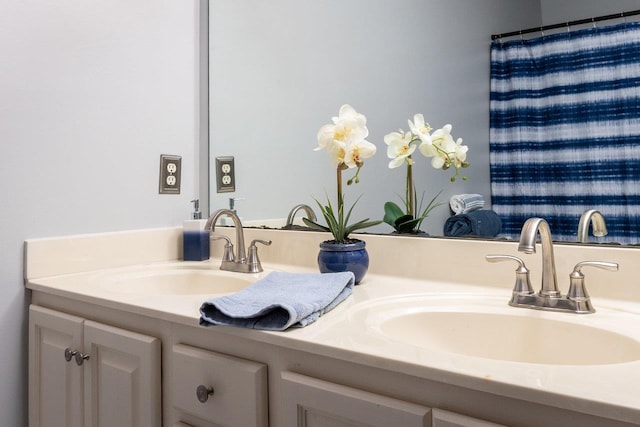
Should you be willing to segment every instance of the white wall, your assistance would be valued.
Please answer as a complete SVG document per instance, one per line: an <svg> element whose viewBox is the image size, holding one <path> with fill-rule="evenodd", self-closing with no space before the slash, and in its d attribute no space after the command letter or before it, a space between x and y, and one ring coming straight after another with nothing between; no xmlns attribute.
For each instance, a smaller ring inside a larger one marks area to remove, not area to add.
<svg viewBox="0 0 640 427"><path fill-rule="evenodd" d="M26 425L26 396L27 306L30 297L24 289L22 274L22 248L24 239L58 235L178 225L189 214L189 201L197 192L197 38L197 0L56 0L33 0L28 2L4 1L0 5L0 194L2 202L0 221L0 379L0 425L17 427ZM158 195L159 155L163 153L181 155L183 159L182 195Z"/></svg>
<svg viewBox="0 0 640 427"><path fill-rule="evenodd" d="M408 130L406 120L421 112L434 128L452 123L454 137L462 137L469 148L468 159L473 166L463 171L470 177L469 182L450 185L450 173L433 170L426 159L416 155L415 179L418 193L425 191L429 198L443 189L442 201L455 193L478 192L490 197L488 154L489 116L489 50L491 33L541 24L539 0L405 0L383 1L357 0L271 0L216 0L211 3L212 103L212 157L230 155L236 156L237 189L235 193L212 194L212 208L226 207L228 196L244 198L237 206L239 214L249 219L285 217L290 208L302 201L316 207L312 197L324 200L325 191L335 200L335 174L324 152L314 152L317 130L334 116L343 103L348 103L367 116L371 142L378 146L378 155L365 162L360 184L346 190L348 203L363 195L353 216L381 219L385 200L399 201L398 195L404 192L404 168L389 170L383 135L401 128ZM449 208L440 208L425 224L426 231L440 235ZM386 224L379 231L392 231Z"/></svg>

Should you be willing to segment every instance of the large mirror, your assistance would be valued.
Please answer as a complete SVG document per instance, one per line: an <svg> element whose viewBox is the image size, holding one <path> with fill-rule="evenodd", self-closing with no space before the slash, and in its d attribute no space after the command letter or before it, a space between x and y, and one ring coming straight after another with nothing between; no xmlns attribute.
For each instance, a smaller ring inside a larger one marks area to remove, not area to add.
<svg viewBox="0 0 640 427"><path fill-rule="evenodd" d="M469 148L467 159L472 165L463 171L469 180L450 183L451 173L431 168L429 158L415 157L414 175L417 191L428 199L440 192L439 200L446 203L428 217L422 228L433 236L442 235L443 224L449 215L448 202L453 194L478 193L490 204L489 149L489 52L491 34L640 8L640 0L617 0L606 2L574 0L409 0L380 1L358 0L209 0L209 24L210 202L211 210L229 206L230 199L245 224L278 226L294 206L304 202L317 210L314 199L335 198L335 173L325 152L315 152L317 130L336 116L341 105L348 103L366 116L370 142L377 144L377 155L367 160L360 176L361 182L346 189L347 204L359 199L353 214L354 218L382 219L384 201L399 202L404 189L404 168L389 169L383 136L400 128L408 131L407 120L420 112L434 128L452 123L454 137L461 137ZM216 192L215 157L234 156L236 191L229 193ZM369 231L387 233L394 231L384 223Z"/></svg>

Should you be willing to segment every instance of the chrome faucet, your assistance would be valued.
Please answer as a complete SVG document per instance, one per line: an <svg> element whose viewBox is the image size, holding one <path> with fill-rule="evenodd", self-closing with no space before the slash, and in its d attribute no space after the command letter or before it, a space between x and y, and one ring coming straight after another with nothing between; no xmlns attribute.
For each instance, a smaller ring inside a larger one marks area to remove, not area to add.
<svg viewBox="0 0 640 427"><path fill-rule="evenodd" d="M536 237L539 231L542 248L542 286L540 292L541 296L545 297L558 298L561 294L557 285L557 279L555 267L555 262L551 232L547 221L541 218L530 218L525 223L522 228L518 251L527 253L528 254L535 253Z"/></svg>
<svg viewBox="0 0 640 427"><path fill-rule="evenodd" d="M304 210L308 219L312 221L317 221L316 215L311 207L305 204L300 204L293 207L289 213L287 218L285 227L293 225L294 217L300 210Z"/></svg>
<svg viewBox="0 0 640 427"><path fill-rule="evenodd" d="M586 261L578 263L570 275L570 284L568 293L565 297L560 293L557 284L553 246L549 224L543 218L530 218L525 223L522 228L518 251L528 253L535 253L536 238L539 232L542 246L542 284L539 292L534 292L529 281L529 272L524 263L520 258L508 255L487 255L486 260L490 262L509 261L516 261L519 265L516 271L516 280L509 305L513 306L543 310L561 311L577 313L591 313L595 312L585 285L585 277L581 269L588 266L614 271L618 271L618 264L609 262L593 261Z"/></svg>
<svg viewBox="0 0 640 427"><path fill-rule="evenodd" d="M593 235L597 237L601 237L607 235L608 233L604 216L597 210L592 209L584 211L580 218L578 228L577 241L581 243L586 243L588 240L589 225L591 222Z"/></svg>
<svg viewBox="0 0 640 427"><path fill-rule="evenodd" d="M261 240L257 239L252 241L249 247L249 254L248 258L245 249L245 243L243 229L241 221L235 212L229 209L220 209L213 212L207 221L205 228L209 232L212 239L223 239L226 241L220 269L234 272L255 273L263 271L260 261L257 254L257 248L256 243L260 243L269 246L272 242L269 240ZM236 236L235 240L237 248L234 254L233 245L227 236L215 235L215 225L218 219L224 215L229 216L233 221L236 232Z"/></svg>

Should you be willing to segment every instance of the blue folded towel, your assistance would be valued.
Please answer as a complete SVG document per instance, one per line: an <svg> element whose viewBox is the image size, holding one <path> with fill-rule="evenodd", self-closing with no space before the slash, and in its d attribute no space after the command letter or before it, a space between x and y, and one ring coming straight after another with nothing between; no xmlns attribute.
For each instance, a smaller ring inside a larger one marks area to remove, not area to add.
<svg viewBox="0 0 640 427"><path fill-rule="evenodd" d="M291 327L303 327L314 322L322 315L335 307L352 293L355 280L353 272L304 274L299 274L280 272L272 272L265 277L237 293L207 301L200 308L200 324L204 326L215 325L227 325L248 328L281 331Z"/></svg>
<svg viewBox="0 0 640 427"><path fill-rule="evenodd" d="M485 203L483 196L479 194L460 194L454 195L450 198L450 207L452 211L457 215L461 214L465 214L472 211L481 209L484 207Z"/></svg>
<svg viewBox="0 0 640 427"><path fill-rule="evenodd" d="M444 235L451 237L471 236L486 237L494 237L500 233L502 225L500 217L493 210L476 210L465 214L450 216L445 222L444 227Z"/></svg>

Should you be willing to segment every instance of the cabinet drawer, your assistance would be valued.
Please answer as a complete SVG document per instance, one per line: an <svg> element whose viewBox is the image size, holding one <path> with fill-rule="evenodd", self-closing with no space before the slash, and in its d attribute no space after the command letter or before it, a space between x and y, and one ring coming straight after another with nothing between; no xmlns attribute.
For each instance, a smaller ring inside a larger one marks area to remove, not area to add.
<svg viewBox="0 0 640 427"><path fill-rule="evenodd" d="M228 427L268 426L267 366L262 364L177 343L172 350L172 376L173 404L178 409L207 421ZM197 394L200 387L200 395Z"/></svg>
<svg viewBox="0 0 640 427"><path fill-rule="evenodd" d="M431 409L423 406L350 387L286 371L281 373L284 401L284 426L289 427L311 426L326 427L386 427L390 426L415 427L425 427L431 425Z"/></svg>
<svg viewBox="0 0 640 427"><path fill-rule="evenodd" d="M433 422L432 427L506 427L506 426L497 424L463 415L450 412L438 409L433 409Z"/></svg>

